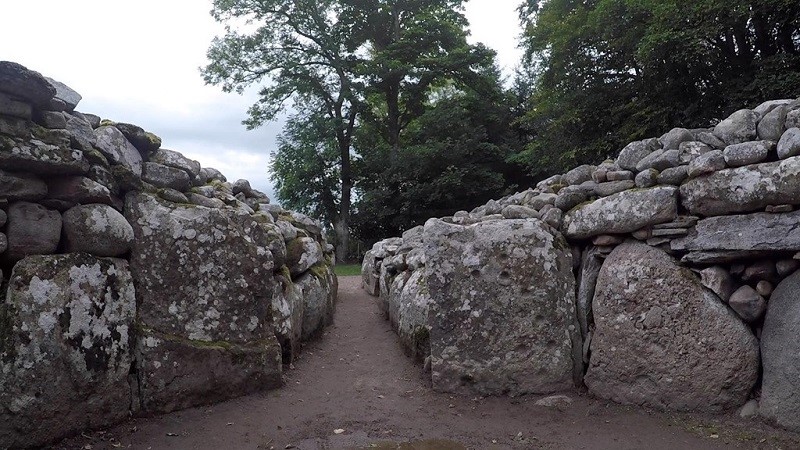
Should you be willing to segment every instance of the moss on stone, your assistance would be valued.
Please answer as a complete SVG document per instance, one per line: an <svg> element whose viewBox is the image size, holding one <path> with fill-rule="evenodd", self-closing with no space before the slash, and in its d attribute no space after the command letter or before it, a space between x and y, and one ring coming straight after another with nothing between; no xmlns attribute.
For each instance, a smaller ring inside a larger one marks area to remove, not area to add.
<svg viewBox="0 0 800 450"><path fill-rule="evenodd" d="M11 362L16 358L16 354L14 334L14 323L17 312L14 306L7 303L2 303L0 306L0 361L7 363Z"/></svg>

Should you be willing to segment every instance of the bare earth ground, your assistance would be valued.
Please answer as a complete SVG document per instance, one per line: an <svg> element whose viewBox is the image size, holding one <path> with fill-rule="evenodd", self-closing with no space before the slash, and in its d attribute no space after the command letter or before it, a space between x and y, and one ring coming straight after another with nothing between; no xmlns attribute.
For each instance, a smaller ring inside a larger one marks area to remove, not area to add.
<svg viewBox="0 0 800 450"><path fill-rule="evenodd" d="M733 413L723 416L665 414L637 408L623 407L575 393L567 393L574 401L563 409L535 406L539 397L505 398L482 398L434 393L430 388L429 374L423 373L421 366L406 357L389 325L378 311L374 300L359 288L360 277L340 277L340 298L335 322L321 339L309 344L293 368L285 372L285 386L278 390L236 399L220 404L186 410L157 417L134 419L104 432L86 433L52 447L58 449L280 449L295 448L304 450L370 448L393 449L631 449L800 448L800 436L766 426L757 421L740 419Z"/></svg>

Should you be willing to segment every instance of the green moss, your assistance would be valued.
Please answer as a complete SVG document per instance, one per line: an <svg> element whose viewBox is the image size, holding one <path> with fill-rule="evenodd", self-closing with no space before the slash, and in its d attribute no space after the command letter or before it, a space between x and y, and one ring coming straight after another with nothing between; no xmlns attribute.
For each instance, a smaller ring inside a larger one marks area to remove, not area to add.
<svg viewBox="0 0 800 450"><path fill-rule="evenodd" d="M293 263L299 261L302 255L303 251L303 246L299 239L294 239L286 244L286 258L288 262Z"/></svg>
<svg viewBox="0 0 800 450"><path fill-rule="evenodd" d="M34 138L46 143L64 148L70 148L70 135L66 130L52 129L48 129L34 123L31 123L31 133Z"/></svg>
<svg viewBox="0 0 800 450"><path fill-rule="evenodd" d="M114 126L118 123L116 122L108 119L104 119L100 121L99 126Z"/></svg>

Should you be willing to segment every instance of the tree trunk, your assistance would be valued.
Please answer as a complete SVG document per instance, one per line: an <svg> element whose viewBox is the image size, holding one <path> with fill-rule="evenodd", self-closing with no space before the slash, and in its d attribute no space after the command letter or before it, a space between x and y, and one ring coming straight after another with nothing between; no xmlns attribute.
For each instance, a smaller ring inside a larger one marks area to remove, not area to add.
<svg viewBox="0 0 800 450"><path fill-rule="evenodd" d="M341 179L341 195L339 213L334 224L334 228L337 238L336 255L337 263L343 263L347 261L349 246L349 239L350 235L349 224L351 204L352 179L350 153L350 143L356 114L352 113L350 117L347 131L340 130L339 135L339 145L341 165L340 171Z"/></svg>

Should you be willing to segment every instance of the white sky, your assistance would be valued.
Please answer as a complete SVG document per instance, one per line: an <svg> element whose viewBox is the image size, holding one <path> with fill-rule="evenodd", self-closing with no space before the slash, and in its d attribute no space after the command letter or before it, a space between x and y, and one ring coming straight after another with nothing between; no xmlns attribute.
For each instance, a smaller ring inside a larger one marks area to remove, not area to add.
<svg viewBox="0 0 800 450"><path fill-rule="evenodd" d="M241 123L256 97L251 93L244 96L223 93L219 87L205 85L197 69L205 64L205 53L212 38L221 32L221 26L215 23L208 13L211 8L211 0L2 0L0 34L0 60L11 60L66 84L84 96L77 110L98 115L108 119L136 124L160 136L164 147L177 150L207 167L214 167L222 171L230 181L247 178L254 187L275 197L268 174L269 154L275 147L281 124L272 123L248 132ZM498 52L498 60L505 73L510 74L522 55L516 47L516 38L520 31L514 10L519 0L469 0L466 7L466 14L471 23L472 41L482 42Z"/></svg>

